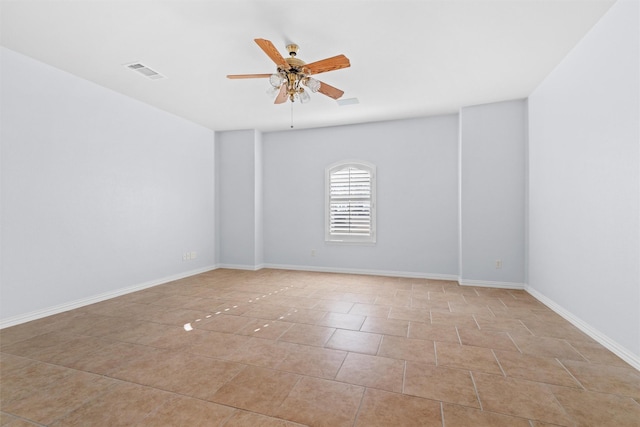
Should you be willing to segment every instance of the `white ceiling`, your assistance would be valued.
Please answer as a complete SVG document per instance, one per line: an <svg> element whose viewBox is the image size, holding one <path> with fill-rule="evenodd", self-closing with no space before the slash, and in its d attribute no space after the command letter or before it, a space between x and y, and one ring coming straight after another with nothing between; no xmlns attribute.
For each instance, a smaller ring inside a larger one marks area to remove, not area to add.
<svg viewBox="0 0 640 427"><path fill-rule="evenodd" d="M301 47L297 57L309 63L339 54L347 55L352 67L318 75L318 79L345 91L343 99L357 98L360 104L343 106L317 92L310 103L292 105L295 128L316 127L423 116L455 112L463 106L527 97L606 11L615 0L378 0L292 0L288 1L260 0L207 1L73 0L1 0L1 45L63 70L215 130L254 129L267 131L290 128L292 104L275 105L267 95L268 79L228 80L226 74L272 73L276 66L253 41L254 37L270 39L285 58L285 44L293 41ZM168 77L161 80L149 80L122 66L139 61Z"/></svg>

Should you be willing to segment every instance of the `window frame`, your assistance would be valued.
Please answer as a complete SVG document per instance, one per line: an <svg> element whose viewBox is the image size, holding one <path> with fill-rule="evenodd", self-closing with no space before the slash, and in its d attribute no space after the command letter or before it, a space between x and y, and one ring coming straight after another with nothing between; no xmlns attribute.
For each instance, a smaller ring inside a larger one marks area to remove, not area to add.
<svg viewBox="0 0 640 427"><path fill-rule="evenodd" d="M377 202L376 199L376 166L369 162L358 160L348 160L334 163L326 167L325 172L325 243L371 245L376 243L377 238L376 219ZM370 193L368 200L370 204L369 212L370 228L370 232L368 235L346 234L335 234L331 233L331 224L332 214L331 209L332 203L331 191L332 175L336 172L341 171L348 168L352 168L368 172L370 177L369 183Z"/></svg>

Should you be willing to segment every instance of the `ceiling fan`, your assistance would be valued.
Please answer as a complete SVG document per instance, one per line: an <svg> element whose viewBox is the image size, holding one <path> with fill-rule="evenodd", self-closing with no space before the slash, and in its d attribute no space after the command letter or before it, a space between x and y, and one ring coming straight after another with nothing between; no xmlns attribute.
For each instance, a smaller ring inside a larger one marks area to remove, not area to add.
<svg viewBox="0 0 640 427"><path fill-rule="evenodd" d="M272 86L272 94L277 94L274 103L281 104L289 100L294 103L296 99L303 103L310 101L310 97L304 86L313 92L319 92L329 97L337 100L343 95L343 91L318 80L310 76L326 72L350 67L350 61L345 55L339 55L321 60L308 64L296 57L299 47L295 44L290 44L286 46L287 51L291 57L285 59L278 51L270 40L258 38L254 40L258 45L277 66L277 71L272 74L254 74L226 75L230 79L267 78Z"/></svg>

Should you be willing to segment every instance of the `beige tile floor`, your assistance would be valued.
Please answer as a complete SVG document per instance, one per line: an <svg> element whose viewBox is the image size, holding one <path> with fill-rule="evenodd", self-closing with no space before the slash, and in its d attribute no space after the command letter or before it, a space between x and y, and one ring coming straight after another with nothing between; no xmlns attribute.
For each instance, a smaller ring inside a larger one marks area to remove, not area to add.
<svg viewBox="0 0 640 427"><path fill-rule="evenodd" d="M269 270L254 272L219 269L0 331L0 426L294 426L554 426L640 426L640 373L631 367L523 291L465 287L447 281Z"/></svg>

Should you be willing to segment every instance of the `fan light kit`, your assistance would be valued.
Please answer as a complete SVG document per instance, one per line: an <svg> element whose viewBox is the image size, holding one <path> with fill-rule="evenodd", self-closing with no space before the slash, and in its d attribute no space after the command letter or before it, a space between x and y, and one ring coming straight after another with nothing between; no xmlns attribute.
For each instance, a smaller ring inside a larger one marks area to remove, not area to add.
<svg viewBox="0 0 640 427"><path fill-rule="evenodd" d="M295 44L286 45L290 57L285 59L278 51L270 40L259 39L253 39L258 45L277 66L277 71L272 74L256 74L226 75L230 79L267 78L272 87L267 92L276 97L274 103L281 104L288 100L292 102L299 101L304 104L311 99L307 89L314 93L319 92L333 99L339 99L345 92L310 76L351 66L349 60L345 55L339 55L308 64L296 57L299 47Z"/></svg>

